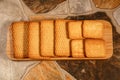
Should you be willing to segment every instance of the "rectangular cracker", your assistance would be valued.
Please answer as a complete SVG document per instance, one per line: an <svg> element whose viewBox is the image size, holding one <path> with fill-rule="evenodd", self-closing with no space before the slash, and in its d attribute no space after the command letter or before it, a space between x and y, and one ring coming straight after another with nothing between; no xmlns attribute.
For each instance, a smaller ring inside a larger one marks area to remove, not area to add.
<svg viewBox="0 0 120 80"><path fill-rule="evenodd" d="M54 56L54 21L52 20L45 20L41 21L41 44L40 42L41 46L41 55L44 56Z"/></svg>
<svg viewBox="0 0 120 80"><path fill-rule="evenodd" d="M70 21L72 22L68 22L68 30L69 38L72 39L81 39L82 37L82 21Z"/></svg>
<svg viewBox="0 0 120 80"><path fill-rule="evenodd" d="M104 26L102 22L98 20L84 20L83 27L83 36L86 38L103 38L103 32Z"/></svg>
<svg viewBox="0 0 120 80"><path fill-rule="evenodd" d="M67 20L56 20L55 23L55 52L56 56L70 56L70 41L67 37L67 33L68 33L66 29L67 25L66 27L66 23L69 21Z"/></svg>
<svg viewBox="0 0 120 80"><path fill-rule="evenodd" d="M20 58L27 57L28 49L28 42L27 37L28 35L27 34L28 28L27 23L23 22L15 22L17 23L13 23L12 28L12 32L13 42L14 54L15 58Z"/></svg>
<svg viewBox="0 0 120 80"><path fill-rule="evenodd" d="M30 22L29 25L29 57L32 58L39 58L40 56L40 29L39 22Z"/></svg>
<svg viewBox="0 0 120 80"><path fill-rule="evenodd" d="M71 43L71 45L72 57L86 57L84 55L83 44L83 40L72 40Z"/></svg>
<svg viewBox="0 0 120 80"><path fill-rule="evenodd" d="M105 41L104 40L96 39L86 39L85 42L85 49L86 57L91 58L93 58L100 57L98 58L105 57Z"/></svg>

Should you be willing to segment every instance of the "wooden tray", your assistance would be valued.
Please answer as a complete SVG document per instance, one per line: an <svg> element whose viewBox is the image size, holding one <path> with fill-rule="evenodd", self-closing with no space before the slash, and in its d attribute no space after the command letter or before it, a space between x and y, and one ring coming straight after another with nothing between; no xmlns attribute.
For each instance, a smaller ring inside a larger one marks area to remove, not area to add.
<svg viewBox="0 0 120 80"><path fill-rule="evenodd" d="M22 58L24 59L17 59L13 57L13 52L12 41L10 31L11 26L10 28L9 28L7 36L7 49L6 47L7 51L6 49L7 53L7 57L8 55L9 59L14 60L96 60L107 59L111 57L113 53L113 45L112 32L112 28L111 24L107 21L103 20L100 21L104 23L104 34L103 39L105 42L106 52L106 56L102 58L82 58L68 57L41 57L38 59Z"/></svg>

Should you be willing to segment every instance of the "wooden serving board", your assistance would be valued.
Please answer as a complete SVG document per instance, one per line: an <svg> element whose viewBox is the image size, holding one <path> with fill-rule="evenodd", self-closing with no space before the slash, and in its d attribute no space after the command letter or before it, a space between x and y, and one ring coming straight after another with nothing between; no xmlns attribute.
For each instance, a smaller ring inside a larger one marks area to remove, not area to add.
<svg viewBox="0 0 120 80"><path fill-rule="evenodd" d="M102 20L100 21L103 22L104 26L104 33L103 40L105 41L106 55L105 57L101 58L86 58L88 57L82 58L68 57L55 57L57 56L53 57L43 57L41 56L40 58L36 59L32 59L28 58L18 59L14 58L13 53L14 55L12 43L12 38L11 40L12 37L10 33L11 33L10 30L11 32L10 28L12 27L9 28L7 36L7 51L6 49L7 53L7 56L12 60L94 60L107 59L111 57L113 53L113 46L112 31L112 27L110 23L106 21Z"/></svg>

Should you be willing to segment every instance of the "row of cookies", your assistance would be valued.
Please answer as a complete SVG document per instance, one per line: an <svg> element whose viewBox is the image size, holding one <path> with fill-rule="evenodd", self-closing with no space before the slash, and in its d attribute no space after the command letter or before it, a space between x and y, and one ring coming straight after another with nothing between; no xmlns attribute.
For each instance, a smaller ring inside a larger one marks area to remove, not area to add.
<svg viewBox="0 0 120 80"><path fill-rule="evenodd" d="M101 21L97 20L88 20L80 21L62 20L43 20L39 22L16 22L12 24L12 37L13 41L14 57L17 58L27 58L27 57L31 58L50 57L90 57L104 57L105 55L105 42L106 41L102 40L103 34L104 25Z"/></svg>
<svg viewBox="0 0 120 80"><path fill-rule="evenodd" d="M104 24L103 23L101 20L86 20L82 21L76 21L68 22L68 26L69 38L72 39L78 39L87 38L91 38L102 39L103 37Z"/></svg>

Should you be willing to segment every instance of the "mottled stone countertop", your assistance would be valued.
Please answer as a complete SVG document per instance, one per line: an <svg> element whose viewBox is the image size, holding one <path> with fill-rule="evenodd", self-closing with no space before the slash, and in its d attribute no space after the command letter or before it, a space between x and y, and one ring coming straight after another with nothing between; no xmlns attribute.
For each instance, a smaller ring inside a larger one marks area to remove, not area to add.
<svg viewBox="0 0 120 80"><path fill-rule="evenodd" d="M105 0L107 1L101 0L0 0L0 16L1 20L0 25L0 63L1 61L0 68L0 80L21 80L24 76L25 72L27 74L31 68L32 67L34 68L35 65L41 63L41 61L12 61L7 58L6 54L6 50L7 32L10 24L15 21L28 20L30 16L34 16L38 15L42 17L39 18L44 18L48 16L50 17L52 16L58 18L66 19L79 20L86 20L90 19L95 20L100 19L109 21L112 25L113 35L113 55L111 58L104 60L84 60L78 61L80 60L74 61L56 61L62 69L66 70L69 73L78 80L120 80L120 0Z"/></svg>

